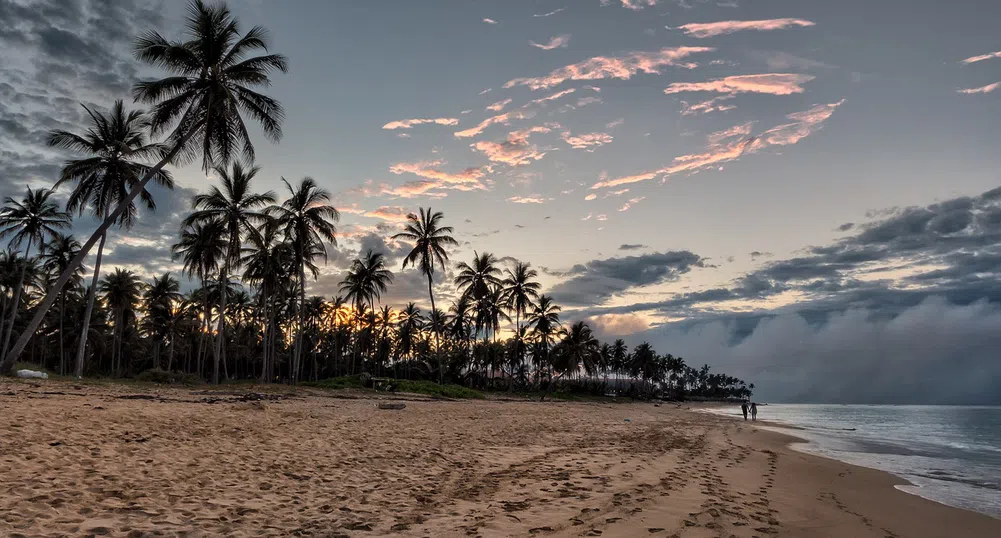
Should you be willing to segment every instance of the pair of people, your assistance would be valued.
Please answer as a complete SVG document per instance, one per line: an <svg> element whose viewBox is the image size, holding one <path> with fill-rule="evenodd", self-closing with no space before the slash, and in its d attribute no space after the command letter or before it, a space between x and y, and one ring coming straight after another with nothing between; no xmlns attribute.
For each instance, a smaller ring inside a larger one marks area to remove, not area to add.
<svg viewBox="0 0 1001 538"><path fill-rule="evenodd" d="M757 410L756 402L751 402L749 406L747 401L743 401L741 407L742 412L745 422L748 417L748 412L750 409L752 420L756 420Z"/></svg>

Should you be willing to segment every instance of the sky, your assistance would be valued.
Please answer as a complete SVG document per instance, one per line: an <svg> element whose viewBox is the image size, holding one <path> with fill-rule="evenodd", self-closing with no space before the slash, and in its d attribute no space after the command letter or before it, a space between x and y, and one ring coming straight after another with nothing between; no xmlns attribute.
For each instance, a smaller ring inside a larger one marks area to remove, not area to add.
<svg viewBox="0 0 1001 538"><path fill-rule="evenodd" d="M476 251L531 263L568 320L585 319L602 338L652 342L656 348L755 382L761 399L778 401L1001 403L1001 155L1001 62L1001 3L985 0L584 0L322 1L234 0L229 3L245 29L259 23L269 28L272 50L289 56L291 71L275 77L270 93L286 106L283 140L275 146L255 132L259 189L284 194L282 180L311 176L330 192L341 213L338 242L311 293L333 296L350 260L370 248L384 252L397 270L406 246L389 240L406 214L423 206L442 211L461 243L450 259L468 262ZM180 38L184 2L142 0L0 0L0 126L0 196L19 196L26 186L51 186L68 155L44 147L45 132L54 128L81 129L82 103L105 109L137 80L161 74L135 62L129 53L133 37L145 29ZM158 208L135 228L109 237L107 265L128 267L146 276L180 269L168 253L191 197L217 180L192 166L173 171L178 184L173 192L156 191ZM396 306L427 302L420 274L400 271L384 301ZM73 232L85 238L97 223L82 217ZM446 281L435 288L446 302L456 294Z"/></svg>

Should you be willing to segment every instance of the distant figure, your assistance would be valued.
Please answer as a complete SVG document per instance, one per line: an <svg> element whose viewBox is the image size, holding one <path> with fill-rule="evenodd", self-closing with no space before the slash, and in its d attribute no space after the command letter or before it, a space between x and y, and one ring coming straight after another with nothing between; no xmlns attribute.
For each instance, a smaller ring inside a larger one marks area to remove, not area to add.
<svg viewBox="0 0 1001 538"><path fill-rule="evenodd" d="M747 401L742 401L741 410L745 421L747 420L748 416L748 405Z"/></svg>
<svg viewBox="0 0 1001 538"><path fill-rule="evenodd" d="M752 416L752 420L756 420L757 410L757 408L756 403L752 402L750 406L751 416Z"/></svg>

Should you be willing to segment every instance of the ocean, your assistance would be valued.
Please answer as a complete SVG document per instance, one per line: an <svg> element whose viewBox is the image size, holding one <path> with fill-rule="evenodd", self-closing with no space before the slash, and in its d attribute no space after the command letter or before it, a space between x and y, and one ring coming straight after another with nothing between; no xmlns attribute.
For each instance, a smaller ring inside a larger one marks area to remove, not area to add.
<svg viewBox="0 0 1001 538"><path fill-rule="evenodd" d="M983 513L1001 519L1001 407L770 404L758 408L758 419L803 428L786 433L805 439L807 443L794 445L796 449L891 473L912 483L897 488L945 504ZM739 418L741 410L725 408L712 411Z"/></svg>

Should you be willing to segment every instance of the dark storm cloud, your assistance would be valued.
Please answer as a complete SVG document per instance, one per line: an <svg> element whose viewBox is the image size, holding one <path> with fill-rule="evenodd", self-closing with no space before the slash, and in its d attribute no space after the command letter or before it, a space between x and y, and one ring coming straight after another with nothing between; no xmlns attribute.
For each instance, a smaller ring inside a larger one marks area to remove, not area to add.
<svg viewBox="0 0 1001 538"><path fill-rule="evenodd" d="M618 250L625 251L638 250L648 248L647 245L639 244L623 244L619 246Z"/></svg>
<svg viewBox="0 0 1001 538"><path fill-rule="evenodd" d="M0 47L5 51L0 67L0 108L0 146L10 153L0 161L0 195L8 195L20 185L27 183L53 183L57 177L56 173L65 156L48 149L44 143L47 132L55 127L79 131L84 120L79 102L106 109L117 97L129 100L129 89L136 80L138 65L131 57L132 39L142 29L157 29L163 25L162 5L150 0L0 0Z"/></svg>
<svg viewBox="0 0 1001 538"><path fill-rule="evenodd" d="M590 305L599 304L611 297L634 288L676 280L679 276L688 272L694 267L706 267L703 258L689 251L670 251L668 252L618 258L598 259L577 266L562 274L571 278L551 288L551 294L557 302L569 305Z"/></svg>

